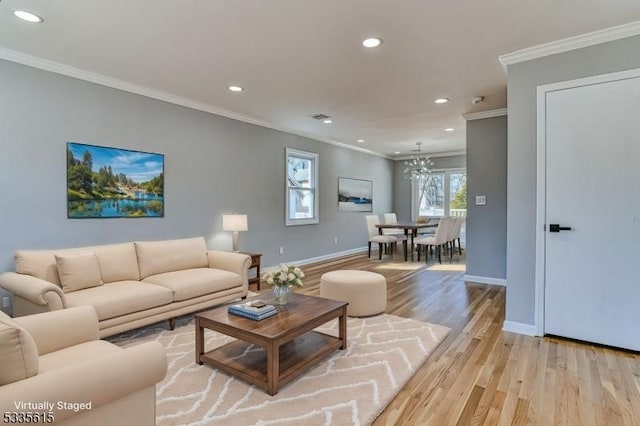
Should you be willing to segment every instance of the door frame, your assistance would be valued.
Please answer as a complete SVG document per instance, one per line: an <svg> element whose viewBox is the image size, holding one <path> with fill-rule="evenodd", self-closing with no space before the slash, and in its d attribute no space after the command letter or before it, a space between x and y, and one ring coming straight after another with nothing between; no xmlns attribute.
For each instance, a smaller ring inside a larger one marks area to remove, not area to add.
<svg viewBox="0 0 640 426"><path fill-rule="evenodd" d="M640 68L629 70L582 78L538 86L537 91L537 138L536 203L536 227L535 240L536 248L535 271L535 296L534 319L535 335L544 336L544 309L546 273L545 266L545 241L546 231L545 227L546 221L545 213L546 209L546 104L547 93L603 83L640 77Z"/></svg>

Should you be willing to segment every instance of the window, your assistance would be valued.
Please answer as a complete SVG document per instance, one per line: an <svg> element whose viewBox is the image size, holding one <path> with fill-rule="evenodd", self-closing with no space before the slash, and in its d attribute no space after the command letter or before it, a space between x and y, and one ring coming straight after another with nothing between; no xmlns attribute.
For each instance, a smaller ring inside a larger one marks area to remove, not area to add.
<svg viewBox="0 0 640 426"><path fill-rule="evenodd" d="M417 184L418 212L418 216L445 216L445 192L444 188L445 184L445 173L431 173L427 178L419 177L415 178Z"/></svg>
<svg viewBox="0 0 640 426"><path fill-rule="evenodd" d="M415 178L412 182L413 203L412 210L414 220L421 216L440 217L445 216L462 217L466 217L466 172L463 170L449 170L445 171L432 172L427 178Z"/></svg>
<svg viewBox="0 0 640 426"><path fill-rule="evenodd" d="M318 196L318 154L286 148L286 189L285 226L315 224L319 223L318 211L319 213Z"/></svg>
<svg viewBox="0 0 640 426"><path fill-rule="evenodd" d="M449 172L449 185L450 189L449 194L449 216L456 217L466 217L467 189L466 172L455 171Z"/></svg>

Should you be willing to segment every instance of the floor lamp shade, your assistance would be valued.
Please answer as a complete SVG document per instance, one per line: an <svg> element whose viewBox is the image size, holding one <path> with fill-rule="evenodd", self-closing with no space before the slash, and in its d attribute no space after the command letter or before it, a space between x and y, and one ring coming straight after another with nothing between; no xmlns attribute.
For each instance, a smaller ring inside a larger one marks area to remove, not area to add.
<svg viewBox="0 0 640 426"><path fill-rule="evenodd" d="M238 232L248 230L247 215L237 215L223 215L223 230L233 232L233 251L235 252L239 251L238 236Z"/></svg>

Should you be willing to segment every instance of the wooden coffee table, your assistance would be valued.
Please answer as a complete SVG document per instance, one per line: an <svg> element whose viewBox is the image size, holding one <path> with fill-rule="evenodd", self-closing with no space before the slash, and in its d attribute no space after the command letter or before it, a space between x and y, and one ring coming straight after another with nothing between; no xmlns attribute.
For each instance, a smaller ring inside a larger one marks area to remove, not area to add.
<svg viewBox="0 0 640 426"><path fill-rule="evenodd" d="M346 321L346 302L337 301L294 293L290 295L287 306L278 307L278 314L260 321L255 321L228 313L226 305L195 315L196 363L201 364L205 363L263 388L271 395L276 394L280 386L292 380L316 364L322 358L338 349L345 349L347 344ZM204 340L204 329L208 329L239 339L205 353ZM339 337L330 336L312 330L337 317L339 321ZM274 304L273 296L264 294L250 299L260 299L268 303ZM263 347L265 351L244 351L251 343Z"/></svg>

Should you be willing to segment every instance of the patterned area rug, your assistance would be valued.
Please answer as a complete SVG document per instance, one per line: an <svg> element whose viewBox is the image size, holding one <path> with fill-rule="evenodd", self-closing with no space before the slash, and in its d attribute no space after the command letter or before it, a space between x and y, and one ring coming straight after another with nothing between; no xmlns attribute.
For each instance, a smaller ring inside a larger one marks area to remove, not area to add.
<svg viewBox="0 0 640 426"><path fill-rule="evenodd" d="M335 352L306 373L282 387L274 397L259 388L205 365L201 366L194 363L194 326L191 317L182 320L173 332L162 328L164 323L112 337L110 341L124 347L147 341L158 341L166 348L168 359L168 374L157 386L157 425L164 425L362 425L369 424L378 416L449 332L449 328L384 314L373 318L348 318L347 349ZM207 350L223 345L233 339L208 330L205 336L205 346ZM317 330L336 336L338 323L335 319ZM249 350L263 350L256 346Z"/></svg>

